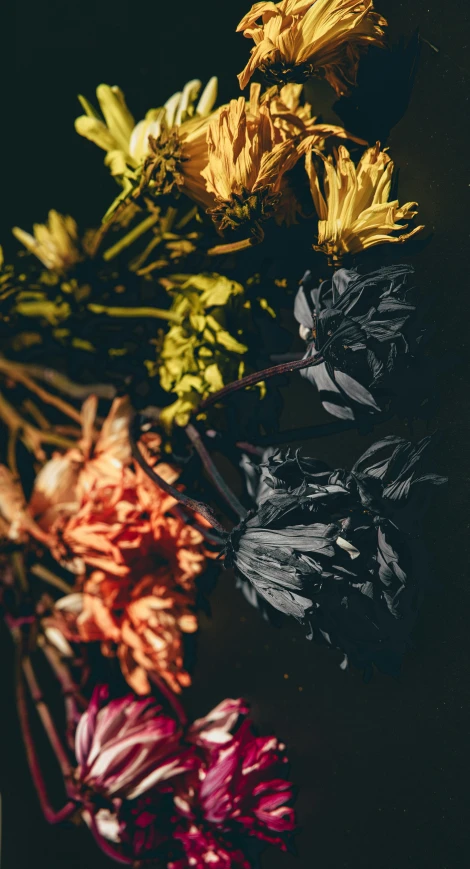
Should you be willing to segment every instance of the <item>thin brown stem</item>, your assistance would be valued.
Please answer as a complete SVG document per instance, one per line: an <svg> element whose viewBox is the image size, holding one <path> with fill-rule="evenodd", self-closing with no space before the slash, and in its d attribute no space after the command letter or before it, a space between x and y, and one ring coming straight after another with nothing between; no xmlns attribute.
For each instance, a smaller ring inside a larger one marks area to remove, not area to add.
<svg viewBox="0 0 470 869"><path fill-rule="evenodd" d="M243 518L247 515L247 511L227 484L216 467L197 430L192 424L188 424L185 430L191 442L195 448L210 479L214 486L226 502L239 517Z"/></svg>
<svg viewBox="0 0 470 869"><path fill-rule="evenodd" d="M73 814L76 809L75 803L69 802L62 807L59 811L55 811L50 804L44 779L34 743L30 726L26 699L21 669L21 635L17 629L13 629L12 634L16 648L16 696L18 715L28 763L34 785L44 817L48 823L55 824L67 819Z"/></svg>
<svg viewBox="0 0 470 869"><path fill-rule="evenodd" d="M28 450L30 450L39 461L45 461L46 455L42 448L42 444L52 444L68 449L76 445L74 442L51 431L42 431L27 422L5 398L0 392L0 418L7 426L11 431L16 432Z"/></svg>
<svg viewBox="0 0 470 869"><path fill-rule="evenodd" d="M64 700L64 704L66 720L66 731L67 743L72 752L74 749L76 728L82 712L87 708L87 701L80 693L71 675L69 667L63 662L55 648L48 643L41 634L38 638L38 645L46 658L60 685Z"/></svg>
<svg viewBox="0 0 470 869"><path fill-rule="evenodd" d="M323 357L317 356L281 364L263 370L249 375L224 387L211 395L202 402L198 407L198 411L202 411L215 403L224 399L229 395L235 392L276 376L286 374L291 372L320 364L324 361Z"/></svg>
<svg viewBox="0 0 470 869"><path fill-rule="evenodd" d="M67 583L47 568L38 563L33 565L30 569L30 573L47 583L57 588L66 594L71 594L72 588Z"/></svg>
<svg viewBox="0 0 470 869"><path fill-rule="evenodd" d="M81 416L79 412L67 402L57 396L51 394L41 387L19 366L4 359L0 359L0 371L10 377L15 381L21 383L32 392L36 394L42 401L55 407L63 413L71 418L76 422L81 423Z"/></svg>
<svg viewBox="0 0 470 869"><path fill-rule="evenodd" d="M131 447L133 458L151 480L164 491L172 497L178 502L204 517L213 527L223 535L227 533L216 519L211 508L205 504L189 497L165 481L145 460L141 452L137 442L139 434L138 421L136 416L131 422L129 429L129 434Z"/></svg>
<svg viewBox="0 0 470 869"><path fill-rule="evenodd" d="M23 670L30 693L50 743L61 769L63 775L66 779L71 775L72 769L68 756L59 737L50 713L36 679L29 657L25 657L22 662Z"/></svg>

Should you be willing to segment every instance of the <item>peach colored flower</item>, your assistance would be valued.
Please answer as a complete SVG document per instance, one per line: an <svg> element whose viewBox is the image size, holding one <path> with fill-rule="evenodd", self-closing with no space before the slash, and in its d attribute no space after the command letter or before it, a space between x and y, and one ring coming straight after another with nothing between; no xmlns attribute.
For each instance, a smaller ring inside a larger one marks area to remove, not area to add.
<svg viewBox="0 0 470 869"><path fill-rule="evenodd" d="M190 678L183 665L183 634L197 631L197 620L194 612L195 600L195 587L183 588L176 585L171 571L167 566L153 567L149 562L148 571L138 579L134 573L131 579L117 577L96 569L81 582L84 591L63 598L58 602L59 612L45 620L48 627L61 627L65 612L75 623L67 626L67 639L79 639L85 642L101 641L104 654L118 656L123 674L131 688L138 694L146 694L151 690L150 679L152 673L166 681L173 692L177 693L190 684ZM81 601L77 607L77 597Z"/></svg>
<svg viewBox="0 0 470 869"><path fill-rule="evenodd" d="M253 39L254 43L248 63L238 77L241 89L245 88L255 71L259 69L266 79L278 83L289 81L301 81L321 71L338 95L347 93L355 83L360 52L372 44L382 46L386 20L374 11L373 0L283 0L277 4L268 1L256 3L238 25L237 31L242 31L245 37Z"/></svg>

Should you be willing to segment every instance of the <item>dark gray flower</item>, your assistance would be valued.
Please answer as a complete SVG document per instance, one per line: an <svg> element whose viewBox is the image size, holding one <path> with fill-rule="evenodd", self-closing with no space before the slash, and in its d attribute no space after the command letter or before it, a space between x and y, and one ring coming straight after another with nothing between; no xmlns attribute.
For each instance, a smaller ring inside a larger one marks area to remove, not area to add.
<svg viewBox="0 0 470 869"><path fill-rule="evenodd" d="M418 472L422 455L429 442L429 437L415 445L392 435L374 444L364 453L351 470L332 470L322 462L289 452L272 456L260 467L262 500L254 511L231 532L226 548L226 565L234 567L236 575L243 583L249 582L255 594L286 615L291 615L307 626L308 634L342 650L356 665L366 668L374 664L384 671L397 673L422 596L424 582L421 553L416 563L420 513L430 484L446 482L442 477Z"/></svg>
<svg viewBox="0 0 470 869"><path fill-rule="evenodd" d="M416 354L420 336L413 334L415 307L410 300L414 270L410 265L391 265L363 275L354 270L340 269L328 280L314 288L311 273L306 271L295 301L294 315L300 324L300 334L308 343L307 358L321 353L325 363L304 369L300 373L315 385L320 393L324 407L330 413L344 419L353 419L359 414L375 414L388 407L395 396L410 391L410 380L416 367Z"/></svg>

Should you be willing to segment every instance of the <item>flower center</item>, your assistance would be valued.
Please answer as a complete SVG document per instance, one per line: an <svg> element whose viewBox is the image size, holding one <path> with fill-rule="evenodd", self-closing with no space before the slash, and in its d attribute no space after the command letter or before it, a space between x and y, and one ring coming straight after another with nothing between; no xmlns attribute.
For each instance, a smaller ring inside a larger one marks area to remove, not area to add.
<svg viewBox="0 0 470 869"><path fill-rule="evenodd" d="M230 199L209 210L218 230L222 232L227 229L238 230L249 224L253 235L260 235L260 223L270 218L274 213L281 197L281 193L273 193L270 185L253 192L243 188L238 192L233 192Z"/></svg>
<svg viewBox="0 0 470 869"><path fill-rule="evenodd" d="M267 60L260 65L259 70L263 76L267 84L283 85L289 82L299 83L303 80L305 81L314 76L320 75L312 63L306 62L297 65L293 63L289 63L283 60L273 61Z"/></svg>
<svg viewBox="0 0 470 869"><path fill-rule="evenodd" d="M183 157L183 149L182 142L176 129L164 130L157 139L149 135L148 142L150 152L144 163L143 171L142 186L150 188L157 195L167 195L174 192L174 188L180 188L184 182L183 165L187 158Z"/></svg>

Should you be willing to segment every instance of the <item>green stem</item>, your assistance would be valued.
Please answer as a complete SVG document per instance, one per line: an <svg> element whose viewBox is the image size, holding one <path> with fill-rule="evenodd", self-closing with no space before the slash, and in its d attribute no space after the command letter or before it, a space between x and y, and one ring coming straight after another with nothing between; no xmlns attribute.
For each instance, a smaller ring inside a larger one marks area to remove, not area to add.
<svg viewBox="0 0 470 869"><path fill-rule="evenodd" d="M116 257L120 252L128 247L137 239L158 222L161 213L157 212L147 217L139 224L131 230L117 242L103 253L103 258L105 261L109 261Z"/></svg>
<svg viewBox="0 0 470 869"><path fill-rule="evenodd" d="M95 314L105 314L110 317L127 318L125 317L134 318L132 317L146 318L151 317L164 320L178 324L181 324L181 318L175 313L165 309L154 308L150 307L110 307L92 303L87 306L88 310Z"/></svg>

